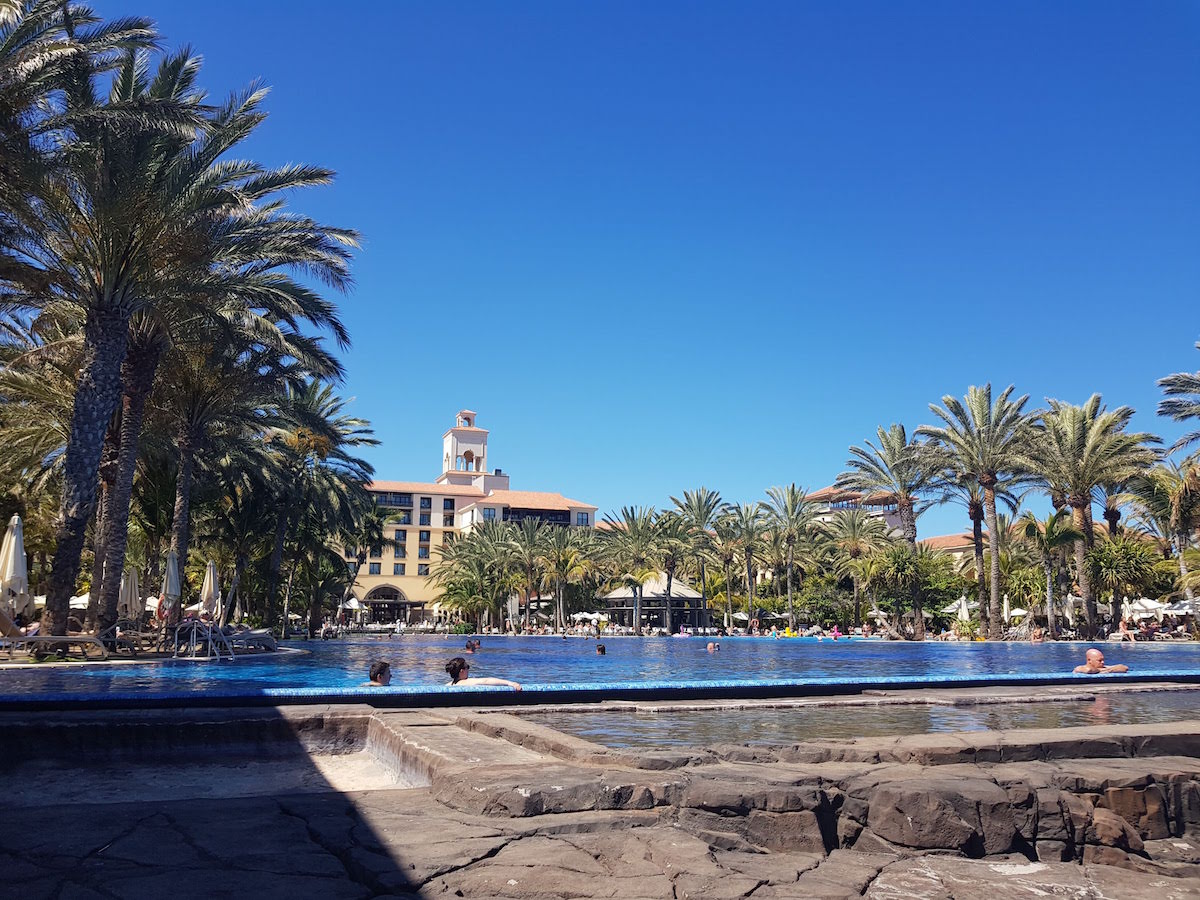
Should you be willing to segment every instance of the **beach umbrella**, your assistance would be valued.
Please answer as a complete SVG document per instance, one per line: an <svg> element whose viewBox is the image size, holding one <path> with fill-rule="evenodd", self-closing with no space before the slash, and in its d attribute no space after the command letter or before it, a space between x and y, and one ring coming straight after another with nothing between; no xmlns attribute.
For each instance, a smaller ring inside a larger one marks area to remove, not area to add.
<svg viewBox="0 0 1200 900"><path fill-rule="evenodd" d="M29 594L22 521L19 515L13 515L8 524L0 549L0 601L15 614L30 616L34 613L33 599Z"/></svg>
<svg viewBox="0 0 1200 900"><path fill-rule="evenodd" d="M139 621L145 608L145 604L140 595L140 588L136 571L123 573L118 604L118 615L134 621Z"/></svg>
<svg viewBox="0 0 1200 900"><path fill-rule="evenodd" d="M178 564L178 557L176 551L171 551L167 554L162 586L160 591L159 618L165 619L174 615L177 610L181 592Z"/></svg>
<svg viewBox="0 0 1200 900"><path fill-rule="evenodd" d="M208 615L215 620L219 619L221 614L221 597L218 572L214 561L209 560L206 566L205 575L201 590L200 599L201 612Z"/></svg>

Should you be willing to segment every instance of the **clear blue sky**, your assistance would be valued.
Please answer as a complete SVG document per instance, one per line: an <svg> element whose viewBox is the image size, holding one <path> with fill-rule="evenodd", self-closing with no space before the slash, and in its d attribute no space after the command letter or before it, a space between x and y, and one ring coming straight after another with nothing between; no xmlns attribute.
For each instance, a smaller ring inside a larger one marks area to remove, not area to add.
<svg viewBox="0 0 1200 900"><path fill-rule="evenodd" d="M1154 416L1158 376L1200 368L1200 252L1200 5L1182 2L750 2L370 2L98 0L101 12L155 17L172 47L189 42L207 58L204 81L217 96L260 76L273 86L269 119L246 150L266 162L312 161L338 170L336 185L297 197L298 208L365 235L344 313L354 339L344 389L384 442L370 457L380 478L432 480L440 465L440 436L460 407L472 407L492 434L491 462L512 474L514 488L558 490L609 510L624 504L665 504L669 495L704 483L734 500L757 499L770 484L827 485L844 466L847 447L890 421L927 422L927 403L985 381L1081 403L1093 391L1138 409L1136 426L1175 438L1181 429ZM945 507L921 519L924 536L965 526L961 512Z"/></svg>

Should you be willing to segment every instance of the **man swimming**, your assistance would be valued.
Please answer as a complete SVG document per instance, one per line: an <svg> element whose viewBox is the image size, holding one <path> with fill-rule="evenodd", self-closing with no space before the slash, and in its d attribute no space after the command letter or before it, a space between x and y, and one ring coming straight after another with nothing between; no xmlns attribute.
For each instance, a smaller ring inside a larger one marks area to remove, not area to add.
<svg viewBox="0 0 1200 900"><path fill-rule="evenodd" d="M1122 663L1110 666L1105 666L1103 653L1099 649L1091 648L1085 653L1085 664L1075 667L1074 673L1094 675L1098 674L1125 673L1129 671L1128 667Z"/></svg>

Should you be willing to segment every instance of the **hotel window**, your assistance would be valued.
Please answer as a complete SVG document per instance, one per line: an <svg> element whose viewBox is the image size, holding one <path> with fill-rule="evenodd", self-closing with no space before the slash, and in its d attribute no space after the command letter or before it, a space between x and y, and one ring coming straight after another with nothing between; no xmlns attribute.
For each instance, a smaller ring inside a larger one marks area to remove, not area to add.
<svg viewBox="0 0 1200 900"><path fill-rule="evenodd" d="M455 500L452 498L447 498L443 500L443 511L453 511L455 508Z"/></svg>
<svg viewBox="0 0 1200 900"><path fill-rule="evenodd" d="M401 559L406 558L406 547L397 544L394 548L394 558Z"/></svg>
<svg viewBox="0 0 1200 900"><path fill-rule="evenodd" d="M381 563L369 563L369 575L381 575Z"/></svg>
<svg viewBox="0 0 1200 900"><path fill-rule="evenodd" d="M494 521L496 517L496 513L495 508L483 508L483 517L484 521Z"/></svg>
<svg viewBox="0 0 1200 900"><path fill-rule="evenodd" d="M357 554L355 548L346 548L344 552L345 558L348 560L352 560L356 559Z"/></svg>
<svg viewBox="0 0 1200 900"><path fill-rule="evenodd" d="M576 516L576 526L587 526L589 523L589 514L585 512L578 512Z"/></svg>
<svg viewBox="0 0 1200 900"><path fill-rule="evenodd" d="M394 563L393 568L393 575L404 576L405 574L405 564L401 563Z"/></svg>
<svg viewBox="0 0 1200 900"><path fill-rule="evenodd" d="M398 523L402 525L412 525L412 520L411 511L406 510L401 513Z"/></svg>
<svg viewBox="0 0 1200 900"><path fill-rule="evenodd" d="M449 528L454 526L454 517L451 513L450 515L443 515L443 527Z"/></svg>
<svg viewBox="0 0 1200 900"><path fill-rule="evenodd" d="M418 564L418 576L428 576L429 572L429 564Z"/></svg>
<svg viewBox="0 0 1200 900"><path fill-rule="evenodd" d="M428 546L421 546L418 550L418 559L430 559L430 551Z"/></svg>
<svg viewBox="0 0 1200 900"><path fill-rule="evenodd" d="M424 512L419 515L419 525L423 526L427 526L431 525L431 513Z"/></svg>
<svg viewBox="0 0 1200 900"><path fill-rule="evenodd" d="M370 550L370 558L381 558L382 554L382 547L371 547Z"/></svg>
<svg viewBox="0 0 1200 900"><path fill-rule="evenodd" d="M430 531L424 530L419 532L419 542L424 543L429 543L430 539Z"/></svg>
<svg viewBox="0 0 1200 900"><path fill-rule="evenodd" d="M452 541L454 537L453 533L449 532L443 532L443 545L449 545Z"/></svg>
<svg viewBox="0 0 1200 900"><path fill-rule="evenodd" d="M403 530L397 530L395 533L395 542L402 544L406 541L407 532Z"/></svg>
<svg viewBox="0 0 1200 900"><path fill-rule="evenodd" d="M420 509L425 510L430 510L432 507L432 497L420 497Z"/></svg>

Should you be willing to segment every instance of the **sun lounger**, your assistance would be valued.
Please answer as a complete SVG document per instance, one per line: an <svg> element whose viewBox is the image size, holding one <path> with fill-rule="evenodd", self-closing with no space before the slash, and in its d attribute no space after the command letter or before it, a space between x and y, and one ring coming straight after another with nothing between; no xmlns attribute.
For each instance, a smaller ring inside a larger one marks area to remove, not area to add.
<svg viewBox="0 0 1200 900"><path fill-rule="evenodd" d="M272 633L267 629L253 629L244 631L235 631L227 635L230 643L234 649L243 650L255 649L273 651L278 649L277 641Z"/></svg>
<svg viewBox="0 0 1200 900"><path fill-rule="evenodd" d="M42 649L50 652L59 651L69 652L72 646L77 647L80 654L86 659L108 659L108 651L99 635L78 633L65 635L35 634L24 634L21 630L5 612L0 609L0 648L6 651L9 659L13 659L13 652L23 651L35 656ZM94 650L98 655L90 655Z"/></svg>

